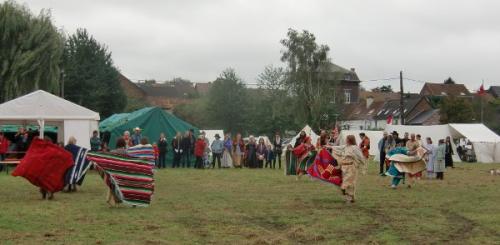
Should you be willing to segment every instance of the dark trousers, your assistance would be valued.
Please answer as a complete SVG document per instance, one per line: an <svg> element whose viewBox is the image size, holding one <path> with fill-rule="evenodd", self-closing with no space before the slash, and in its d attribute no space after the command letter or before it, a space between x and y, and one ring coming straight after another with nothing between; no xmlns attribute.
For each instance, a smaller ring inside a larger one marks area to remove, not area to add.
<svg viewBox="0 0 500 245"><path fill-rule="evenodd" d="M281 153L280 153L273 159L272 164L272 168L275 169L276 167L276 163L278 160L278 165L280 170L281 168Z"/></svg>
<svg viewBox="0 0 500 245"><path fill-rule="evenodd" d="M271 159L267 160L266 159L265 167L266 169L269 165L269 168L272 168L272 161L274 160L269 160Z"/></svg>
<svg viewBox="0 0 500 245"><path fill-rule="evenodd" d="M174 156L172 168L173 166L173 168L180 167L180 163L182 155L181 153L175 153L174 151Z"/></svg>
<svg viewBox="0 0 500 245"><path fill-rule="evenodd" d="M0 154L0 161L3 161L5 158L5 154ZM1 164L0 165L0 171L3 171L4 166L3 168L3 166L5 165Z"/></svg>
<svg viewBox="0 0 500 245"><path fill-rule="evenodd" d="M187 150L185 150L182 154L182 166L183 168L187 166L187 168L190 168L191 166L191 154L189 149Z"/></svg>
<svg viewBox="0 0 500 245"><path fill-rule="evenodd" d="M436 178L442 180L444 179L444 172L436 172Z"/></svg>
<svg viewBox="0 0 500 245"><path fill-rule="evenodd" d="M221 157L222 153L213 153L212 160L212 168L215 168L215 163L217 159L218 167L219 168L221 168Z"/></svg>
<svg viewBox="0 0 500 245"><path fill-rule="evenodd" d="M385 163L386 153L384 152L380 152L380 169L379 173L382 174L384 173L384 169ZM386 171L388 170L387 168Z"/></svg>
<svg viewBox="0 0 500 245"><path fill-rule="evenodd" d="M257 163L257 167L259 168L263 168L263 162L265 161L261 160L258 160Z"/></svg>
<svg viewBox="0 0 500 245"><path fill-rule="evenodd" d="M166 168L166 154L168 153L164 152L160 152L159 155L158 162L159 168Z"/></svg>
<svg viewBox="0 0 500 245"><path fill-rule="evenodd" d="M196 158L195 165L194 167L199 169L203 169L204 168L203 165L203 157L201 156L197 156Z"/></svg>

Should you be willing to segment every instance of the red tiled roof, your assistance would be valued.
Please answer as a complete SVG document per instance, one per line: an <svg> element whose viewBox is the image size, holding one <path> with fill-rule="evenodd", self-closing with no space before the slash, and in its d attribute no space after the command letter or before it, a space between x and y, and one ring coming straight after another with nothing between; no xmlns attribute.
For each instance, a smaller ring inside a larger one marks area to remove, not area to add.
<svg viewBox="0 0 500 245"><path fill-rule="evenodd" d="M453 84L433 83L425 83L420 93L422 95L446 96L470 96L470 93L465 86L466 85L460 84Z"/></svg>

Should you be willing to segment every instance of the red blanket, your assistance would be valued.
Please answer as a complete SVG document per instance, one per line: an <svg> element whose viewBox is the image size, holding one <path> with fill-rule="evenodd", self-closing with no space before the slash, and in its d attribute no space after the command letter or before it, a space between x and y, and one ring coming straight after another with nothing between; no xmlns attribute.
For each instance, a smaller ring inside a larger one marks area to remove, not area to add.
<svg viewBox="0 0 500 245"><path fill-rule="evenodd" d="M340 186L342 182L342 175L340 169L335 168L334 164L334 158L326 149L322 149L316 156L314 163L309 168L307 171L309 175L313 177L327 182L333 184Z"/></svg>
<svg viewBox="0 0 500 245"><path fill-rule="evenodd" d="M17 167L12 173L13 176L21 176L25 178L34 185L51 192L56 192L62 190L64 187L64 179L65 173L73 164L72 154L68 152L64 149L50 142L39 139L33 139L33 140L25 156Z"/></svg>

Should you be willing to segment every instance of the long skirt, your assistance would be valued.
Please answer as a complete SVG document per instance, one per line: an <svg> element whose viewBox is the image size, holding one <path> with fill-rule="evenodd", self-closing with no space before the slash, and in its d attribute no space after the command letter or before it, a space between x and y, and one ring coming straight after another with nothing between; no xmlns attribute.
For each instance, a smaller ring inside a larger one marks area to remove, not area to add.
<svg viewBox="0 0 500 245"><path fill-rule="evenodd" d="M229 168L233 166L232 158L230 153L228 151L224 151L222 158L222 167L225 168Z"/></svg>
<svg viewBox="0 0 500 245"><path fill-rule="evenodd" d="M341 165L342 176L342 180L341 189L345 191L346 194L353 198L355 197L356 186L357 182L358 172L356 168L353 164L349 165Z"/></svg>
<svg viewBox="0 0 500 245"><path fill-rule="evenodd" d="M297 166L296 168L297 159L293 154L291 151L287 151L286 156L286 160L285 165L286 163L286 175L296 175Z"/></svg>
<svg viewBox="0 0 500 245"><path fill-rule="evenodd" d="M313 164L317 153L316 151L311 151L304 157L300 159L297 160L300 161L300 162L297 167L296 174L303 173L301 174L305 174L307 173L307 169Z"/></svg>
<svg viewBox="0 0 500 245"><path fill-rule="evenodd" d="M445 154L445 166L448 167L453 167L453 162L452 155L450 154Z"/></svg>
<svg viewBox="0 0 500 245"><path fill-rule="evenodd" d="M232 156L233 160L233 163L234 167L241 167L242 157L242 155L236 152L235 153L234 152Z"/></svg>

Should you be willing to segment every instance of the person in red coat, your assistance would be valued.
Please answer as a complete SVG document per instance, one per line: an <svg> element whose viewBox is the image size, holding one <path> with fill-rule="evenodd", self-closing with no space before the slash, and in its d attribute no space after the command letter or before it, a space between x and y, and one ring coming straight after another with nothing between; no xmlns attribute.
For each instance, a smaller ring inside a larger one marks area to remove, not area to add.
<svg viewBox="0 0 500 245"><path fill-rule="evenodd" d="M199 135L199 136L196 142L195 141L194 154L196 158L195 167L196 168L202 169L203 167L203 158L206 146L206 143L204 139L203 135Z"/></svg>
<svg viewBox="0 0 500 245"><path fill-rule="evenodd" d="M370 140L363 132L359 134L359 135L361 139L360 148L365 158L368 159L369 157L370 144Z"/></svg>
<svg viewBox="0 0 500 245"><path fill-rule="evenodd" d="M3 133L4 132L0 132L0 161L6 160L5 159L7 151L8 153L9 146L9 142ZM0 164L0 171L4 170L3 169L3 164Z"/></svg>

